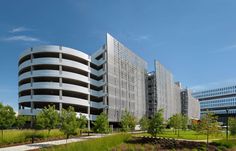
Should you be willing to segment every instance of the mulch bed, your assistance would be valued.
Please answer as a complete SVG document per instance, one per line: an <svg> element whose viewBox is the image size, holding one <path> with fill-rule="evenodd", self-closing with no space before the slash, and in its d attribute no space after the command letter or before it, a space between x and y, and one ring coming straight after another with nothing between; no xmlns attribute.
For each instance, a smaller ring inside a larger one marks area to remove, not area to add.
<svg viewBox="0 0 236 151"><path fill-rule="evenodd" d="M205 149L206 144L205 142L187 141L181 140L177 140L169 138L165 138L149 137L133 137L132 139L126 142L126 143L131 144L140 144L144 145L145 144L149 144L155 146L159 150L169 150L173 149L177 150L188 149L192 150L191 149L203 150L204 147ZM209 145L208 150L211 151L216 151L217 149L217 147L213 145Z"/></svg>

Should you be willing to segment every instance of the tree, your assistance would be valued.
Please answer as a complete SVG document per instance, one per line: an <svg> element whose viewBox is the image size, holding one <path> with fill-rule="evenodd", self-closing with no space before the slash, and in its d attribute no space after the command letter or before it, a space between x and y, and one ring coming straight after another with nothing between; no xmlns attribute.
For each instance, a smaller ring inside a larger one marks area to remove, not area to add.
<svg viewBox="0 0 236 151"><path fill-rule="evenodd" d="M172 126L175 130L175 135L178 131L178 138L179 136L179 131L182 127L182 115L180 114L177 114L173 115L173 116L169 118L169 124L171 128Z"/></svg>
<svg viewBox="0 0 236 151"><path fill-rule="evenodd" d="M51 130L57 127L59 123L59 115L57 111L56 110L54 105L52 106L48 105L48 107L44 107L44 109L43 109L37 114L36 119L36 126L39 128L47 129L48 131L48 137L49 135Z"/></svg>
<svg viewBox="0 0 236 151"><path fill-rule="evenodd" d="M110 129L109 128L109 123L107 115L103 112L101 114L97 116L95 121L93 123L94 127L93 128L94 132L99 133L109 133Z"/></svg>
<svg viewBox="0 0 236 151"><path fill-rule="evenodd" d="M141 127L141 130L146 131L148 129L149 125L149 119L145 116L144 116L140 119L139 123Z"/></svg>
<svg viewBox="0 0 236 151"><path fill-rule="evenodd" d="M80 130L80 136L82 132L82 128L83 130L85 128L87 123L87 119L84 115L80 114L79 118L77 119L78 123L78 127Z"/></svg>
<svg viewBox="0 0 236 151"><path fill-rule="evenodd" d="M0 128L2 132L2 141L3 139L3 133L4 129L8 129L11 128L15 121L15 113L12 107L8 105L4 106L1 102L0 105Z"/></svg>
<svg viewBox="0 0 236 151"><path fill-rule="evenodd" d="M130 113L131 112L126 111L122 114L121 121L121 123L122 131L126 132L129 131L134 130L136 123L135 117Z"/></svg>
<svg viewBox="0 0 236 151"><path fill-rule="evenodd" d="M25 116L21 115L18 115L16 118L15 125L18 129L22 129L25 125L26 121L27 120Z"/></svg>
<svg viewBox="0 0 236 151"><path fill-rule="evenodd" d="M70 135L72 135L76 134L76 129L78 128L78 124L76 116L76 112L75 112L73 107L69 106L70 107L66 110L67 109L62 109L61 116L61 126L60 130L66 135L66 139L68 139Z"/></svg>
<svg viewBox="0 0 236 151"><path fill-rule="evenodd" d="M163 115L163 110L161 109L159 110L157 111L159 112L156 112L150 121L150 123L148 129L148 133L151 134L151 135L156 137L157 135L158 134L162 132L164 128L164 123L163 125L164 120Z"/></svg>
<svg viewBox="0 0 236 151"><path fill-rule="evenodd" d="M231 118L233 117L229 118L229 126L230 134L232 135L236 135L236 118Z"/></svg>
<svg viewBox="0 0 236 151"><path fill-rule="evenodd" d="M208 148L209 136L215 134L219 133L219 130L220 126L218 120L217 122L217 118L214 114L214 113L207 111L206 114L202 115L204 116L202 117L198 127L200 133L205 134L207 137L207 146L206 146L208 150Z"/></svg>
<svg viewBox="0 0 236 151"><path fill-rule="evenodd" d="M189 119L188 118L186 115L182 115L182 130L186 130L187 128Z"/></svg>

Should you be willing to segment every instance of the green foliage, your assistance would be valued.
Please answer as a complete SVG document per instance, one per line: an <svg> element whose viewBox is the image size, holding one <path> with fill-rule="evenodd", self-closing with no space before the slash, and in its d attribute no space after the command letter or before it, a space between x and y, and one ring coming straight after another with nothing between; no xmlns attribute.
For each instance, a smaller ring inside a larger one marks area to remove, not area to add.
<svg viewBox="0 0 236 151"><path fill-rule="evenodd" d="M198 128L198 132L206 135L207 137L207 147L208 149L209 136L214 134L218 134L219 132L219 130L220 126L218 120L217 122L217 118L214 114L214 113L207 111L207 113L203 115L202 119L201 117L201 122L199 124Z"/></svg>
<svg viewBox="0 0 236 151"><path fill-rule="evenodd" d="M4 130L4 140L1 140L0 138L0 146L9 144L20 143L27 142L31 141L33 135L35 136L33 137L43 140L45 140L49 138L63 138L64 134L62 132L57 129L55 129L51 130L49 137L48 134L48 130L37 130L37 131L29 129L25 129L21 130L17 129L12 129L10 130Z"/></svg>
<svg viewBox="0 0 236 151"><path fill-rule="evenodd" d="M72 135L76 134L76 129L78 128L78 124L76 116L76 112L75 112L73 107L70 106L66 111L66 109L62 109L61 118L61 126L60 130L65 134L67 139L68 139L70 135Z"/></svg>
<svg viewBox="0 0 236 151"><path fill-rule="evenodd" d="M72 151L104 151L111 150L113 147L118 145L127 141L131 136L130 134L115 134L117 135L112 135L101 138L84 141L80 142L72 143L65 145L55 146L48 148L43 149L41 150L50 151L67 151L65 150Z"/></svg>
<svg viewBox="0 0 236 151"><path fill-rule="evenodd" d="M121 119L121 123L122 131L127 132L133 130L134 130L136 123L135 117L129 112L127 111L125 111L122 116Z"/></svg>
<svg viewBox="0 0 236 151"><path fill-rule="evenodd" d="M157 135L158 134L159 134L163 131L164 127L163 121L164 122L163 114L163 110L161 109L159 110L157 110L159 111L155 113L155 114L150 121L150 123L148 129L148 133L151 134L151 135L156 137Z"/></svg>
<svg viewBox="0 0 236 151"><path fill-rule="evenodd" d="M24 126L26 122L27 118L26 117L22 115L18 115L16 118L15 125L18 129L22 129Z"/></svg>
<svg viewBox="0 0 236 151"><path fill-rule="evenodd" d="M230 134L232 135L236 135L236 118L229 118L229 126Z"/></svg>
<svg viewBox="0 0 236 151"><path fill-rule="evenodd" d="M182 124L182 129L185 130L187 129L189 119L188 118L186 115L182 115L182 122L181 120Z"/></svg>
<svg viewBox="0 0 236 151"><path fill-rule="evenodd" d="M109 133L110 129L109 127L109 123L107 115L103 112L99 115L98 115L96 119L93 123L94 127L93 128L94 132L99 133Z"/></svg>
<svg viewBox="0 0 236 151"><path fill-rule="evenodd" d="M78 124L78 128L82 129L86 128L87 120L86 116L85 116L81 114L80 115L78 119L77 118Z"/></svg>
<svg viewBox="0 0 236 151"><path fill-rule="evenodd" d="M182 115L180 114L177 114L173 115L173 116L169 118L169 123L170 127L172 127L176 130L178 130L182 128Z"/></svg>
<svg viewBox="0 0 236 151"><path fill-rule="evenodd" d="M0 103L0 128L2 131L2 141L3 139L3 131L4 129L8 129L11 128L15 121L15 113L13 109L13 108L8 105L4 106L4 105Z"/></svg>
<svg viewBox="0 0 236 151"><path fill-rule="evenodd" d="M81 113L78 119L77 117L78 127L80 130L79 131L80 136L82 132L82 130L86 128L87 120L87 118L83 115Z"/></svg>
<svg viewBox="0 0 236 151"><path fill-rule="evenodd" d="M233 140L217 140L212 143L212 144L217 146L217 148L223 148L225 149L223 150L228 150L224 148L231 148L232 148L236 146L236 142L235 139L231 139Z"/></svg>
<svg viewBox="0 0 236 151"><path fill-rule="evenodd" d="M36 119L36 125L37 127L42 129L46 129L48 130L48 134L50 133L51 129L53 129L57 127L59 122L59 115L57 111L56 110L54 105L52 106L48 105L48 107L44 107L44 109L43 109L37 114Z"/></svg>
<svg viewBox="0 0 236 151"><path fill-rule="evenodd" d="M141 127L141 129L145 131L146 130L148 129L149 125L149 119L145 116L144 116L140 119L139 123Z"/></svg>
<svg viewBox="0 0 236 151"><path fill-rule="evenodd" d="M177 114L173 115L173 116L169 118L169 123L170 127L174 128L175 130L175 135L178 131L178 137L179 135L179 130L181 129L185 130L187 129L188 117L184 115L180 114Z"/></svg>

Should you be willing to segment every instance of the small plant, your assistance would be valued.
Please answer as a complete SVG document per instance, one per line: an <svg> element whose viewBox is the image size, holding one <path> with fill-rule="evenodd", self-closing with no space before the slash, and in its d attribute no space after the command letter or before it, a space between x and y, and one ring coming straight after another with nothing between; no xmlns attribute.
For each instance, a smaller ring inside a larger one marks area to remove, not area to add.
<svg viewBox="0 0 236 151"><path fill-rule="evenodd" d="M62 109L61 118L61 126L60 130L66 135L66 139L68 139L70 135L75 135L76 133L76 129L78 128L78 124L76 116L76 111L75 113L74 108L70 106L66 111L66 109Z"/></svg>
<svg viewBox="0 0 236 151"><path fill-rule="evenodd" d="M134 130L136 123L135 117L129 112L127 111L125 111L122 116L121 119L121 123L122 131L127 132L133 130Z"/></svg>
<svg viewBox="0 0 236 151"><path fill-rule="evenodd" d="M49 105L48 107L44 107L44 109L40 110L42 111L38 113L36 117L36 126L37 128L46 129L48 130L48 137L49 135L51 130L57 127L59 123L59 115L55 108L55 106L51 106Z"/></svg>
<svg viewBox="0 0 236 151"><path fill-rule="evenodd" d="M99 133L109 133L110 130L109 125L108 119L107 115L103 112L99 115L98 115L96 119L93 123L94 127L93 128L94 132Z"/></svg>
<svg viewBox="0 0 236 151"><path fill-rule="evenodd" d="M146 131L147 130L149 126L149 122L150 122L148 118L145 116L144 116L140 119L139 123L141 127L141 130Z"/></svg>
<svg viewBox="0 0 236 151"><path fill-rule="evenodd" d="M12 107L8 105L6 106L2 105L2 103L0 103L0 127L2 134L1 133L2 137L2 142L3 140L3 132L6 128L7 129L11 128L15 121L15 113Z"/></svg>
<svg viewBox="0 0 236 151"><path fill-rule="evenodd" d="M156 137L157 135L157 134L161 133L164 129L164 123L163 125L164 120L163 115L163 110L161 109L159 110L157 110L159 111L155 113L155 114L150 121L150 123L148 129L148 133L151 134L151 135Z"/></svg>
<svg viewBox="0 0 236 151"><path fill-rule="evenodd" d="M229 126L230 134L232 135L236 135L236 118L231 118L233 117L229 118Z"/></svg>

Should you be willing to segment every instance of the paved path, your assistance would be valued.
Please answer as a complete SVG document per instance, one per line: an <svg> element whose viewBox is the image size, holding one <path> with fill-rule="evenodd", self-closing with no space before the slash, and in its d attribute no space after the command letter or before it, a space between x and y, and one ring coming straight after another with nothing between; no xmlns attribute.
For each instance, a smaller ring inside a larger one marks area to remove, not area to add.
<svg viewBox="0 0 236 151"><path fill-rule="evenodd" d="M45 142L29 144L14 146L10 147L0 148L0 151L25 151L30 150L37 149L45 147L49 147L50 146L66 144L66 139L62 139L64 140L58 140ZM90 139L98 138L106 136L107 135L103 135L99 134L98 135L82 137L80 138L72 138L67 140L67 143L77 142L84 141Z"/></svg>

